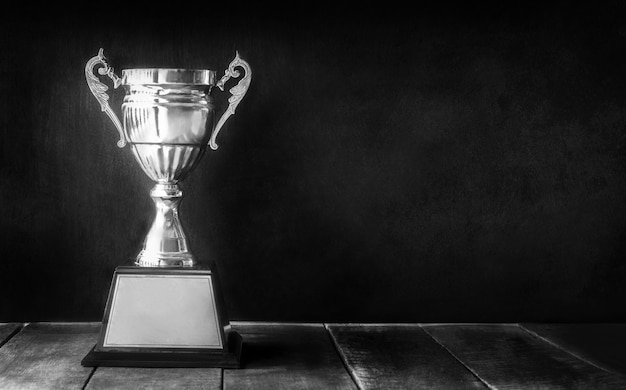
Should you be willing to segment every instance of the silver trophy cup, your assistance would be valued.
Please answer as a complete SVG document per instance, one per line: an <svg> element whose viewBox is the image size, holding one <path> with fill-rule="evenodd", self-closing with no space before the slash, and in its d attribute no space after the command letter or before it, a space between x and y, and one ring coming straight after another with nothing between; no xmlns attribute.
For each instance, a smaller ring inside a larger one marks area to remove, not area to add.
<svg viewBox="0 0 626 390"><path fill-rule="evenodd" d="M122 70L122 78L117 76L100 49L98 55L88 61L85 68L86 81L91 91L100 104L102 110L111 119L119 133L120 138L116 145L121 148L128 144L143 171L156 183L150 194L156 206L156 216L146 237L141 251L136 257L136 265L146 267L191 267L197 264L191 252L178 215L178 207L183 195L178 185L195 167L205 152L207 145L217 150L216 137L228 118L235 113L235 109L246 93L251 81L252 72L247 62L240 58L238 52L221 79L216 80L216 72L211 70L150 68ZM98 74L112 79L114 88L123 86L126 92L122 106L122 123L108 104L107 86L100 81L93 71L98 66ZM238 78L242 75L238 69L243 69L244 74L235 87L230 89L229 105L216 124L216 109L211 92L216 85L223 92L225 83L231 78Z"/></svg>

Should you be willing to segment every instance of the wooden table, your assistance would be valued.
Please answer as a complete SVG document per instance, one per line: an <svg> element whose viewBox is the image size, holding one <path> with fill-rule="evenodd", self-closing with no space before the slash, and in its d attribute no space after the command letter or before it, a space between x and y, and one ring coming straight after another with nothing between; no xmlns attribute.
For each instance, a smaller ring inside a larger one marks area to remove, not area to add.
<svg viewBox="0 0 626 390"><path fill-rule="evenodd" d="M244 369L176 369L81 367L80 361L97 340L100 323L0 323L0 389L173 389L419 389L626 389L626 324L302 324L239 322L232 325L244 338Z"/></svg>

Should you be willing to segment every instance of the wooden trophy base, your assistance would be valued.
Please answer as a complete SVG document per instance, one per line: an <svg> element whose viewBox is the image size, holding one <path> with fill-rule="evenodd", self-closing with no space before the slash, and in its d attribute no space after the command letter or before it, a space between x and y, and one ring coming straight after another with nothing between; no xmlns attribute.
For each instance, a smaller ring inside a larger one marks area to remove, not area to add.
<svg viewBox="0 0 626 390"><path fill-rule="evenodd" d="M118 267L115 271L98 342L80 363L84 366L145 367L206 367L239 368L241 363L242 340L239 334L231 330L220 294L219 285L215 272L207 268L172 268Z"/></svg>

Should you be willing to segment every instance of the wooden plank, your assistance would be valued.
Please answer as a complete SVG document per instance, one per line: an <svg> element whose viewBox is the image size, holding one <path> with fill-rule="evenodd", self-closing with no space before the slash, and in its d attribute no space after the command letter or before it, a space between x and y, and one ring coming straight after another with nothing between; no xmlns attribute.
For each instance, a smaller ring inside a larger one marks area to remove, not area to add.
<svg viewBox="0 0 626 390"><path fill-rule="evenodd" d="M602 370L530 334L516 325L493 325L442 325L424 326L423 329L462 362L486 383L498 389L543 388L587 389L607 389L626 388L625 377Z"/></svg>
<svg viewBox="0 0 626 390"><path fill-rule="evenodd" d="M222 371L220 368L137 368L115 367L98 367L86 387L87 390L101 389L113 389L117 390L126 389L132 390L147 389L221 389Z"/></svg>
<svg viewBox="0 0 626 390"><path fill-rule="evenodd" d="M82 367L80 362L83 357L93 346L97 340L100 324L41 324L29 324L6 343L0 350L0 389L81 389L92 372L91 368Z"/></svg>
<svg viewBox="0 0 626 390"><path fill-rule="evenodd" d="M346 370L334 346L328 333L322 324L248 324L233 324L233 328L242 334L244 343L242 354L244 369L224 369L224 389L254 389L258 390L269 389L357 389L355 384Z"/></svg>
<svg viewBox="0 0 626 390"><path fill-rule="evenodd" d="M327 326L338 348L360 389L415 389L419 388L436 389L485 389L488 388L465 367L429 336L417 325L400 326L382 325L336 325Z"/></svg>
<svg viewBox="0 0 626 390"><path fill-rule="evenodd" d="M0 323L0 347L2 346L14 335L22 328L23 324L19 323Z"/></svg>
<svg viewBox="0 0 626 390"><path fill-rule="evenodd" d="M521 325L526 330L555 344L561 348L605 370L626 375L626 324L529 324Z"/></svg>

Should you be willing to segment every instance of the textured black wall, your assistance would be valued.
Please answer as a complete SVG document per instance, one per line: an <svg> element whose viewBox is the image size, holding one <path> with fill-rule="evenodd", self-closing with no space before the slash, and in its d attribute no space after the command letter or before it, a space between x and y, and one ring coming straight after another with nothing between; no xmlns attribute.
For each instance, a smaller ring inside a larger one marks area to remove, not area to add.
<svg viewBox="0 0 626 390"><path fill-rule="evenodd" d="M5 13L0 41L0 254L0 321L100 320L114 267L132 263L154 214L148 193L152 185L127 150L116 148L117 133L88 90L83 73L85 63L102 47L115 70L136 67L212 68L222 74L237 49L255 70L250 91L219 137L220 150L208 153L182 187L185 193L180 212L193 251L202 259L217 262L231 317L241 320L318 321L626 321L626 13L618 2L589 9L558 6L521 10L418 10L402 17L381 17L375 13L296 13L269 17L237 16L236 7L221 17L200 14L186 18L181 10L141 20L101 8L102 18L64 16L29 18ZM123 91L115 91L110 101L118 113ZM228 96L216 93L223 108Z"/></svg>

